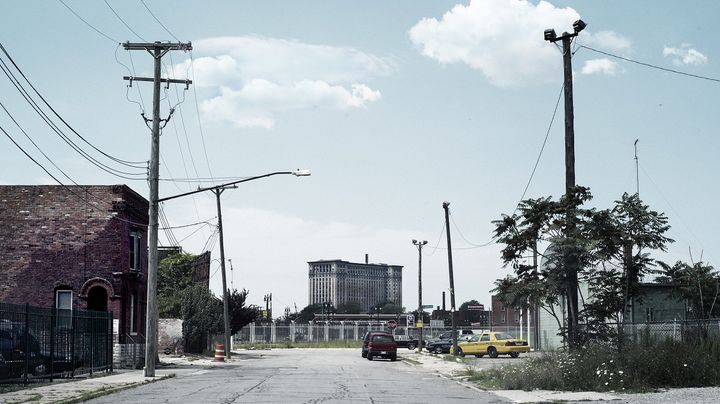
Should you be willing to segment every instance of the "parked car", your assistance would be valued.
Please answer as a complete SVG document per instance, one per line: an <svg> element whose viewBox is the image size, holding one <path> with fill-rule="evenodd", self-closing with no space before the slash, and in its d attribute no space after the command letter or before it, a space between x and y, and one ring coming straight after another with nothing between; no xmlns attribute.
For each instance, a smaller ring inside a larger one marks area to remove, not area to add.
<svg viewBox="0 0 720 404"><path fill-rule="evenodd" d="M481 334L483 330L462 329L458 329L457 332L458 337L457 340L460 341L464 341L469 340L472 336ZM436 337L427 339L425 342L426 344L432 341L443 340L448 339L452 339L452 330L446 330L440 334Z"/></svg>
<svg viewBox="0 0 720 404"><path fill-rule="evenodd" d="M450 353L451 347L452 349L453 342L451 338L446 338L444 339L439 339L428 342L426 346L427 351L433 353L439 354L444 353Z"/></svg>
<svg viewBox="0 0 720 404"><path fill-rule="evenodd" d="M40 353L40 346L37 340L32 334L28 335L28 343L26 344L24 336L17 328L9 327L2 327L0 330L0 378L8 378L17 377L23 374L26 364L29 365L28 371L32 374L36 375L45 373L47 368L47 363Z"/></svg>
<svg viewBox="0 0 720 404"><path fill-rule="evenodd" d="M499 332L486 332L482 334L474 336L468 341L458 344L458 356L473 355L477 357L482 357L487 354L490 358L495 358L499 355L509 355L515 359L522 353L527 353L530 349L527 341L523 339L516 339L510 334Z"/></svg>
<svg viewBox="0 0 720 404"><path fill-rule="evenodd" d="M395 335L394 338L397 344L398 348L406 347L410 350L416 349L419 344L418 339L405 335ZM423 347L427 344L423 341Z"/></svg>
<svg viewBox="0 0 720 404"><path fill-rule="evenodd" d="M373 360L374 357L378 357L387 358L393 361L397 360L397 344L394 339L392 334L386 332L374 331L366 333L363 339L363 343L361 355L369 360Z"/></svg>

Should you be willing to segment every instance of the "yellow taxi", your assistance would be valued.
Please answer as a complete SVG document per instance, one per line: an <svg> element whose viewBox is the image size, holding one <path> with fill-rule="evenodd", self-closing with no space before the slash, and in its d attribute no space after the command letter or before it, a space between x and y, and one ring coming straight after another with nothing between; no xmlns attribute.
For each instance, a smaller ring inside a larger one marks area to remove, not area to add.
<svg viewBox="0 0 720 404"><path fill-rule="evenodd" d="M459 356L472 355L479 357L486 355L495 359L498 355L509 355L514 358L518 357L520 353L527 353L530 349L526 340L522 339L517 339L508 333L498 332L486 332L474 336L467 341L459 344L457 353Z"/></svg>

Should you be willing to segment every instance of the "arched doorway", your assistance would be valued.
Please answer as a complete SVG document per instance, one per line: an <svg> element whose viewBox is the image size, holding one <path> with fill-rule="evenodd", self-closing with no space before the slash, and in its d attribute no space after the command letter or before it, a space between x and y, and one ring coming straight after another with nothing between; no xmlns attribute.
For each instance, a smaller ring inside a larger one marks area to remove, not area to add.
<svg viewBox="0 0 720 404"><path fill-rule="evenodd" d="M100 286L96 286L91 288L88 292L87 303L87 309L97 311L108 311L108 295L107 291L104 287Z"/></svg>

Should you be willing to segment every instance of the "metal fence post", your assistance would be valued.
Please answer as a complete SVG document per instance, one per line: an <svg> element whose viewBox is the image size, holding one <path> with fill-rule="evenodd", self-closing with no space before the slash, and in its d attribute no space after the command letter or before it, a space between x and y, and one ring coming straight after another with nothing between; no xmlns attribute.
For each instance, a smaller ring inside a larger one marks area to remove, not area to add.
<svg viewBox="0 0 720 404"><path fill-rule="evenodd" d="M50 370L49 368L50 382L54 381L53 380L54 369L55 347L55 333L56 313L56 309L52 308L50 312L50 350L49 348L50 354Z"/></svg>
<svg viewBox="0 0 720 404"><path fill-rule="evenodd" d="M26 386L28 381L29 363L29 320L29 304L25 303L25 321L24 334L23 339L24 337L25 361L24 380L23 382Z"/></svg>

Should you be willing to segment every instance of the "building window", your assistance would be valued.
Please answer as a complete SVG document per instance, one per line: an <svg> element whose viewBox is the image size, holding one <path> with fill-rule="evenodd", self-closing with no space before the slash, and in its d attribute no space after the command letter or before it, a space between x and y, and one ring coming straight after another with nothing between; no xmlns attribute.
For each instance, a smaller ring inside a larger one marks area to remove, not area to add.
<svg viewBox="0 0 720 404"><path fill-rule="evenodd" d="M72 326L72 290L56 290L55 295L55 306L58 311L57 318L57 322L58 326L68 327Z"/></svg>
<svg viewBox="0 0 720 404"><path fill-rule="evenodd" d="M141 256L141 251L140 247L141 243L141 234L138 232L130 232L129 239L129 266L130 270L134 270L139 271L141 270L141 262L140 264Z"/></svg>
<svg viewBox="0 0 720 404"><path fill-rule="evenodd" d="M137 318L136 313L137 293L133 292L130 296L130 322L129 320L130 326L130 334L137 335Z"/></svg>

